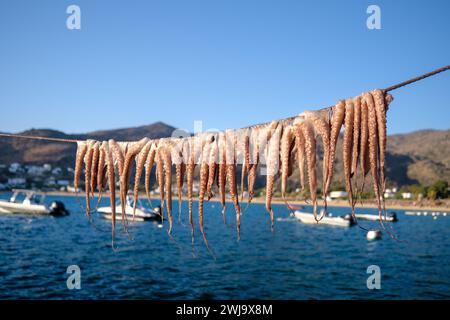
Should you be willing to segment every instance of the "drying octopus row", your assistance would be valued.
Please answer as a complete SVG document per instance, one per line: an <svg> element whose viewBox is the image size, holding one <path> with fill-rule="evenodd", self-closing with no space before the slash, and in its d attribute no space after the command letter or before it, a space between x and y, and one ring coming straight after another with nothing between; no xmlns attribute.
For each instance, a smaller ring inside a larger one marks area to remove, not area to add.
<svg viewBox="0 0 450 320"><path fill-rule="evenodd" d="M281 195L286 202L286 181L293 173L295 164L298 168L301 187L305 189L307 172L310 197L317 222L324 216L317 217L317 138L321 141L323 149L322 186L324 205L326 212L326 199L333 177L337 141L343 126L343 158L345 182L353 215L356 201L352 181L359 170L363 179L370 171L381 220L382 202L385 186L386 120L386 111L393 97L381 90L374 90L357 97L339 101L334 107L315 111L306 111L293 119L277 121L244 129L230 130L223 132L207 132L184 138L164 138L152 140L147 138L134 142L100 141L90 140L78 142L73 186L78 189L84 165L84 179L87 216L91 219L91 198L97 190L100 200L104 191L108 188L112 213L112 237L114 241L116 221L116 179L119 183L119 196L121 203L121 219L127 232L127 221L125 211L125 201L130 188L132 166L136 165L132 191L135 211L142 175L144 175L146 196L151 202L151 173L154 165L156 180L160 191L161 215L163 219L166 211L169 224L168 233L172 232L173 221L172 200L172 175L175 170L175 182L178 198L178 212L180 218L183 184L187 182L188 212L192 235L194 241L193 207L193 187L196 171L199 172L198 221L203 240L208 245L204 229L204 202L210 200L217 192L225 222L227 189L235 211L238 240L240 236L241 205L244 200L245 186L248 193L247 204L254 198L254 187L258 171L266 176L265 206L273 226L274 214L271 204L277 177L281 179ZM241 164L240 195L238 191L237 168Z"/></svg>

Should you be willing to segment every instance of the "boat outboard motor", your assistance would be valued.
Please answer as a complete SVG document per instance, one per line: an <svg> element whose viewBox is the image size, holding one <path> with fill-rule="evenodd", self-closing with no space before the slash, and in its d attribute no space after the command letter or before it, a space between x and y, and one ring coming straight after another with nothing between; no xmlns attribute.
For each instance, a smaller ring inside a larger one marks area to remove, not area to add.
<svg viewBox="0 0 450 320"><path fill-rule="evenodd" d="M345 220L350 221L350 225L352 225L356 224L356 222L351 214L346 214L342 216L341 217Z"/></svg>
<svg viewBox="0 0 450 320"><path fill-rule="evenodd" d="M64 216L69 215L69 212L65 207L64 203L60 201L54 201L50 206L50 215L57 216Z"/></svg>
<svg viewBox="0 0 450 320"><path fill-rule="evenodd" d="M392 212L387 215L390 217L391 217L393 222L397 222L398 220L396 212Z"/></svg>
<svg viewBox="0 0 450 320"><path fill-rule="evenodd" d="M153 210L153 211L156 215L157 220L158 220L162 221L161 208L160 206L155 206Z"/></svg>

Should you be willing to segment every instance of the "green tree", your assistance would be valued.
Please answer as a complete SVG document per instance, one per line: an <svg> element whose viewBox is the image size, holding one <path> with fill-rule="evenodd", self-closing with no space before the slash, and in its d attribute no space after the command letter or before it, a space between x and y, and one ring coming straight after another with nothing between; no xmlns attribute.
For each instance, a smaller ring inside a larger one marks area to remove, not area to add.
<svg viewBox="0 0 450 320"><path fill-rule="evenodd" d="M428 188L427 196L429 200L435 200L437 197L437 193L435 189L433 188L435 187L432 187Z"/></svg>
<svg viewBox="0 0 450 320"><path fill-rule="evenodd" d="M442 180L438 180L435 184L431 186L431 190L432 188L436 193L436 197L439 198L447 198L448 196L448 188L449 186L447 181Z"/></svg>

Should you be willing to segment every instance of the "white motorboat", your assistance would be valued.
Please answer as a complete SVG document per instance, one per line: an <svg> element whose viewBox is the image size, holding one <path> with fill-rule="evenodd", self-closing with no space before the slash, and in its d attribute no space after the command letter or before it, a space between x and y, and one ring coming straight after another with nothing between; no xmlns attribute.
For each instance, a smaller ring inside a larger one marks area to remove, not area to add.
<svg viewBox="0 0 450 320"><path fill-rule="evenodd" d="M359 220L378 221L379 221L379 216L374 214L355 214L356 218ZM385 218L384 214L382 217L383 223L384 221L391 222L397 222L398 220L396 213L388 213Z"/></svg>
<svg viewBox="0 0 450 320"><path fill-rule="evenodd" d="M15 214L24 214L47 215L61 216L70 214L69 213L62 202L58 201L52 202L49 206L44 202L45 198L45 193L37 191L32 190L18 189L14 189L12 195L9 200L0 200L0 213Z"/></svg>
<svg viewBox="0 0 450 320"><path fill-rule="evenodd" d="M134 221L146 221L151 220L156 221L160 221L161 217L159 211L159 207L156 207L152 210L147 208L143 206L141 201L138 200L135 214ZM133 217L133 207L134 201L132 196L128 195L126 198L125 214L126 214L128 220L132 221ZM99 207L97 210L98 213L102 214L104 218L108 219L112 219L112 209L109 205L108 207ZM121 219L122 213L122 206L119 200L116 204L116 219Z"/></svg>
<svg viewBox="0 0 450 320"><path fill-rule="evenodd" d="M350 227L354 225L354 222L351 216L352 215L339 216L333 217L333 216L329 214L325 216L318 222L315 219L313 214L311 213L303 212L299 211L295 211L294 213L294 217L301 221L302 223L309 224L330 225L335 226L346 227Z"/></svg>

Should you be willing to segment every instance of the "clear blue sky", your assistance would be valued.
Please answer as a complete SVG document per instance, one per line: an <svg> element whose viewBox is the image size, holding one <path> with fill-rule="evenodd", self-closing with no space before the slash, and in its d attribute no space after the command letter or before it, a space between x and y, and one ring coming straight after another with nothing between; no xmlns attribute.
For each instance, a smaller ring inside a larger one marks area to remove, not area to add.
<svg viewBox="0 0 450 320"><path fill-rule="evenodd" d="M296 114L308 109L331 105L338 99L356 95L365 90L386 86L450 63L450 1L277 1L273 0L103 1L96 0L34 1L0 0L0 131L16 132L31 128L52 128L71 133L148 124L159 120L192 131L194 120L203 120L205 128L235 128ZM394 92L395 100L388 115L390 133L408 132L425 128L446 129L450 127L450 71ZM66 7L75 3L81 7L81 30L67 30L66 25ZM367 6L374 3L381 7L382 30L366 29Z"/></svg>

